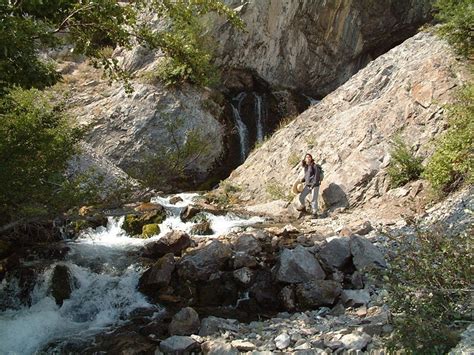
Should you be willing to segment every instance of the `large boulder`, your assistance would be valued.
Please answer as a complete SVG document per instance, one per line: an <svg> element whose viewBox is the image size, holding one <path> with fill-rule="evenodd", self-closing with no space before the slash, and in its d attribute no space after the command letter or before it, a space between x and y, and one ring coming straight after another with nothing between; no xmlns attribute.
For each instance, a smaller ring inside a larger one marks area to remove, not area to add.
<svg viewBox="0 0 474 355"><path fill-rule="evenodd" d="M175 268L175 264L174 255L170 253L164 256L158 260L155 264L142 275L139 281L139 289L142 291L156 291L159 289L168 285L171 279L172 274Z"/></svg>
<svg viewBox="0 0 474 355"><path fill-rule="evenodd" d="M313 308L323 306L332 306L341 293L342 289L340 283L330 280L319 280L317 281L308 282L296 285L296 296L298 305L302 308Z"/></svg>
<svg viewBox="0 0 474 355"><path fill-rule="evenodd" d="M251 234L241 234L233 244L234 250L237 252L243 253L249 255L255 255L261 252L262 248L259 241Z"/></svg>
<svg viewBox="0 0 474 355"><path fill-rule="evenodd" d="M276 267L276 274L275 276L277 281L289 283L298 283L324 279L326 275L313 254L312 254L303 247L299 245L294 249L284 249L281 254L278 264Z"/></svg>
<svg viewBox="0 0 474 355"><path fill-rule="evenodd" d="M184 256L179 263L178 268L178 275L184 280L204 281L208 279L211 274L215 273L226 264L232 255L232 248L220 241L216 240L199 249L192 254Z"/></svg>
<svg viewBox="0 0 474 355"><path fill-rule="evenodd" d="M238 322L235 320L221 318L213 316L208 317L203 319L201 323L199 334L201 336L209 336L221 331L227 331L238 332L239 328L238 327Z"/></svg>
<svg viewBox="0 0 474 355"><path fill-rule="evenodd" d="M160 257L166 254L171 253L175 255L180 255L183 250L187 248L191 245L191 238L186 232L177 230L178 231L172 231L168 233L156 241L151 242L145 245L145 248L143 252L143 256L153 258Z"/></svg>
<svg viewBox="0 0 474 355"><path fill-rule="evenodd" d="M142 235L144 231L144 226L152 224L158 225L164 221L166 217L166 213L164 209L161 205L156 205L155 209L142 213L130 214L125 217L123 222L122 227L127 233L133 236Z"/></svg>
<svg viewBox="0 0 474 355"><path fill-rule="evenodd" d="M353 257L353 263L357 270L360 271L373 268L383 268L388 267L381 251L366 238L355 235L350 237L350 247L351 253Z"/></svg>
<svg viewBox="0 0 474 355"><path fill-rule="evenodd" d="M342 238L334 238L329 241L320 251L318 255L323 264L331 270L337 269L341 270L350 263L351 257L351 252L348 238L340 237Z"/></svg>
<svg viewBox="0 0 474 355"><path fill-rule="evenodd" d="M200 326L199 315L192 307L187 307L182 309L177 313L173 317L171 322L169 326L169 333L172 335L186 335L197 334L199 330Z"/></svg>

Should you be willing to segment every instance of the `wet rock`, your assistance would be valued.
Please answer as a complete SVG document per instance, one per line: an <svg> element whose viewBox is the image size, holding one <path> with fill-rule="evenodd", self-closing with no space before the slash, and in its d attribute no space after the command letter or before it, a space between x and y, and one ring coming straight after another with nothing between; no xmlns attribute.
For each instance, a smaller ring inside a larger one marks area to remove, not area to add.
<svg viewBox="0 0 474 355"><path fill-rule="evenodd" d="M221 331L225 331L238 332L239 328L238 327L238 322L235 320L220 318L212 316L208 316L210 317L205 318L201 321L201 325L199 333L199 336L206 336L214 334Z"/></svg>
<svg viewBox="0 0 474 355"><path fill-rule="evenodd" d="M200 325L199 316L197 312L191 307L186 307L181 310L175 314L169 326L169 331L170 335L186 335L197 334L199 330Z"/></svg>
<svg viewBox="0 0 474 355"><path fill-rule="evenodd" d="M160 343L160 350L165 353L182 354L190 352L199 348L199 344L193 338L185 336L179 336L175 335L168 338Z"/></svg>
<svg viewBox="0 0 474 355"><path fill-rule="evenodd" d="M363 350L372 339L368 334L364 333L353 333L351 334L347 334L341 337L340 342L343 344L346 349L355 350Z"/></svg>
<svg viewBox="0 0 474 355"><path fill-rule="evenodd" d="M370 295L369 291L365 290L343 290L341 294L341 300L346 306L355 307L366 305L370 302Z"/></svg>
<svg viewBox="0 0 474 355"><path fill-rule="evenodd" d="M198 208L192 205L189 205L181 212L180 217L183 222L187 222L188 221L197 215L197 214L201 212L202 211Z"/></svg>
<svg viewBox="0 0 474 355"><path fill-rule="evenodd" d="M219 355L223 354L230 355L238 355L239 351L232 346L231 344L217 341L206 341L206 342L202 344L201 348L204 354L213 355Z"/></svg>
<svg viewBox="0 0 474 355"><path fill-rule="evenodd" d="M169 199L169 203L174 205L175 204L179 202L181 202L184 200L179 196L174 196Z"/></svg>
<svg viewBox="0 0 474 355"><path fill-rule="evenodd" d="M291 340L290 336L286 333L282 333L275 338L275 345L278 349L282 350L287 348L290 344Z"/></svg>
<svg viewBox="0 0 474 355"><path fill-rule="evenodd" d="M158 206L156 209L145 212L142 214L130 214L125 217L122 227L126 232L132 236L141 235L143 230L143 226L149 224L159 224L163 222L166 217L166 213L164 209L161 205L155 205Z"/></svg>
<svg viewBox="0 0 474 355"><path fill-rule="evenodd" d="M353 263L357 270L360 271L373 268L384 268L387 266L384 258L380 250L368 240L366 238L353 235L350 239L350 245L351 253L353 257Z"/></svg>
<svg viewBox="0 0 474 355"><path fill-rule="evenodd" d="M303 308L313 308L328 305L332 305L340 294L342 289L340 284L334 281L328 280L319 280L315 281L303 283L296 286L296 296L298 305Z"/></svg>
<svg viewBox="0 0 474 355"><path fill-rule="evenodd" d="M56 265L54 269L51 281L51 293L55 300L57 305L61 306L63 304L64 300L69 299L71 294L73 290L73 284L74 282L72 277L67 266L63 265Z"/></svg>
<svg viewBox="0 0 474 355"><path fill-rule="evenodd" d="M196 224L191 228L190 233L196 235L212 235L213 233L213 231L210 225L210 222L206 220L207 221L203 221Z"/></svg>
<svg viewBox="0 0 474 355"><path fill-rule="evenodd" d="M139 281L139 288L141 292L145 291L145 293L154 292L163 287L168 285L171 279L172 274L175 268L175 262L173 253L168 253L157 261L155 264L142 275Z"/></svg>
<svg viewBox="0 0 474 355"><path fill-rule="evenodd" d="M249 234L243 234L238 237L238 238L233 244L234 250L239 253L243 253L247 255L251 255L254 256L261 252L262 249L260 243L253 235Z"/></svg>
<svg viewBox="0 0 474 355"><path fill-rule="evenodd" d="M151 237L160 233L160 229L158 224L154 223L152 224L147 224L142 227L142 234L141 234L143 238L147 238Z"/></svg>
<svg viewBox="0 0 474 355"><path fill-rule="evenodd" d="M143 253L143 256L151 258L161 257L162 256L169 253L173 253L175 255L180 255L183 250L187 248L191 245L191 239L187 233L179 230L169 232L158 240L147 244Z"/></svg>
<svg viewBox="0 0 474 355"><path fill-rule="evenodd" d="M138 205L138 206L134 208L135 211L140 212L148 212L157 210L158 211L162 211L165 209L160 204L156 204L151 202L145 202Z"/></svg>
<svg viewBox="0 0 474 355"><path fill-rule="evenodd" d="M281 282L294 283L304 282L321 279L324 279L326 276L314 255L301 246L297 246L294 250L284 249L281 254L279 262L276 269L276 279Z"/></svg>
<svg viewBox="0 0 474 355"><path fill-rule="evenodd" d="M204 281L208 279L211 274L216 273L219 269L225 265L232 255L232 249L227 245L218 240L214 240L208 245L195 251L192 255L187 255L182 258L178 266L178 272L181 278L185 280L200 280Z"/></svg>
<svg viewBox="0 0 474 355"><path fill-rule="evenodd" d="M337 269L342 270L350 263L351 257L351 253L350 246L348 238L340 237L342 238L335 238L331 240L320 250L319 255L320 260L331 270Z"/></svg>

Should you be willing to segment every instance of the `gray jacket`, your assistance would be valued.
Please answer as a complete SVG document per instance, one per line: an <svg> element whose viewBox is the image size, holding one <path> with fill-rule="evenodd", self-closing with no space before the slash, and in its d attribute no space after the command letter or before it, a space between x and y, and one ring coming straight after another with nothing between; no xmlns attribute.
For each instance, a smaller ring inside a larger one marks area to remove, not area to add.
<svg viewBox="0 0 474 355"><path fill-rule="evenodd" d="M321 181L320 175L321 169L321 167L317 164L312 164L304 167L305 176L304 177L301 181L305 183L305 186L312 188L315 186L319 186Z"/></svg>

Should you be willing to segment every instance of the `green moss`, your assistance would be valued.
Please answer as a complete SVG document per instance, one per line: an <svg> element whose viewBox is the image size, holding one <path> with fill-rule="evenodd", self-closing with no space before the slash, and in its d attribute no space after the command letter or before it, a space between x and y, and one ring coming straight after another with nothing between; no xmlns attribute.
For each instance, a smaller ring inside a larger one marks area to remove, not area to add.
<svg viewBox="0 0 474 355"><path fill-rule="evenodd" d="M124 221L122 227L128 234L132 235L136 235L141 234L143 225L144 224L140 222L140 216L138 215L131 214L126 216Z"/></svg>
<svg viewBox="0 0 474 355"><path fill-rule="evenodd" d="M147 224L143 226L142 231L142 237L144 238L148 238L154 235L156 235L160 233L160 229L158 224L156 223L152 223L154 224Z"/></svg>

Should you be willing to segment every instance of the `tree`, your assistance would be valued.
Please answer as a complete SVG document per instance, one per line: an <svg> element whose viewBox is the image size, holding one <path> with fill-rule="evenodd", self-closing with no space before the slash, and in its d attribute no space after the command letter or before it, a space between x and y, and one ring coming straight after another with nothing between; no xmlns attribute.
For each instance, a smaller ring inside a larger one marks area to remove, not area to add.
<svg viewBox="0 0 474 355"><path fill-rule="evenodd" d="M0 94L5 94L9 87L16 85L26 88L42 88L54 84L59 78L52 64L40 56L40 52L70 44L74 53L85 55L92 60L94 64L103 68L108 76L113 79L127 79L127 73L122 70L115 59L105 56L101 49L106 46L130 48L135 45L141 45L154 50L160 50L177 66L181 68L179 72L185 79L201 84L206 84L205 73L200 69L207 66L211 58L206 50L201 47L199 17L209 13L216 13L227 17L230 22L241 28L242 24L235 12L218 0L138 0L127 2L122 2L115 0L12 0L0 2L0 47ZM159 27L143 19L144 14L153 14L161 22Z"/></svg>

